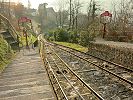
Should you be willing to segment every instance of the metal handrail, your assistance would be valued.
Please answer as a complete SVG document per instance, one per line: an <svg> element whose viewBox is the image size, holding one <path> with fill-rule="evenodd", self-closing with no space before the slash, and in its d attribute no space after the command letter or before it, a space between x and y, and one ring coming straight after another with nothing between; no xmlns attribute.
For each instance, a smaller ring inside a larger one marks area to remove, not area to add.
<svg viewBox="0 0 133 100"><path fill-rule="evenodd" d="M14 31L10 33L15 40L19 42L19 38L18 40L19 36L16 31L12 24L11 23L6 17L1 14L0 15L0 20L3 20L5 24L7 24L8 27L11 31ZM9 28L9 27L10 27L11 28Z"/></svg>

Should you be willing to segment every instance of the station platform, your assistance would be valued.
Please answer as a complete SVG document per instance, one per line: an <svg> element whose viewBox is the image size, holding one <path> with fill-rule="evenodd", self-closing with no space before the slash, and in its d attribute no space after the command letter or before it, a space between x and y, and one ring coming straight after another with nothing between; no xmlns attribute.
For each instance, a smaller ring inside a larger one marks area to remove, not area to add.
<svg viewBox="0 0 133 100"><path fill-rule="evenodd" d="M117 47L126 48L133 49L133 43L121 42L107 41L103 40L105 39L98 38L94 40L96 41L92 43L103 44L114 46Z"/></svg>
<svg viewBox="0 0 133 100"><path fill-rule="evenodd" d="M54 93L51 85L50 84L49 79L48 77L45 69L42 62L37 49L35 50L31 49L33 50L21 50L19 54L17 54L15 59L9 64L3 72L3 73L0 74L0 100L56 100L54 96Z"/></svg>

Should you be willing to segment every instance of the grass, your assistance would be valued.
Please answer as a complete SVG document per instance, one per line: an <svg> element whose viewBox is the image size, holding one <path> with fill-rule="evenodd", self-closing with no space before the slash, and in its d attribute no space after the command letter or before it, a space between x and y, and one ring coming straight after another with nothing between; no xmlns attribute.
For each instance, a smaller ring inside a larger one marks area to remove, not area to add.
<svg viewBox="0 0 133 100"><path fill-rule="evenodd" d="M83 52L87 52L88 50L88 48L86 47L84 47L78 44L65 42L55 42L55 43L65 46L78 50Z"/></svg>

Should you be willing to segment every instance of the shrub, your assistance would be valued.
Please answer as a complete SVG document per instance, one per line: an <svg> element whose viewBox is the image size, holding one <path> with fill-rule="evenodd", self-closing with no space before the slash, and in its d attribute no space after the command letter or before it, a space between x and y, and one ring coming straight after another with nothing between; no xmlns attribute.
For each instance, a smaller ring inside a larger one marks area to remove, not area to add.
<svg viewBox="0 0 133 100"><path fill-rule="evenodd" d="M67 32L69 33L69 42L74 43L78 43L79 38L78 33L77 31L71 31Z"/></svg>
<svg viewBox="0 0 133 100"><path fill-rule="evenodd" d="M79 43L84 46L87 46L90 41L94 41L95 36L91 33L90 33L87 31L82 31L81 30L80 35Z"/></svg>
<svg viewBox="0 0 133 100"><path fill-rule="evenodd" d="M8 44L2 37L1 35L0 37L0 71L3 70L5 64L8 63L9 60L12 56L13 54L13 50L12 52L11 48Z"/></svg>

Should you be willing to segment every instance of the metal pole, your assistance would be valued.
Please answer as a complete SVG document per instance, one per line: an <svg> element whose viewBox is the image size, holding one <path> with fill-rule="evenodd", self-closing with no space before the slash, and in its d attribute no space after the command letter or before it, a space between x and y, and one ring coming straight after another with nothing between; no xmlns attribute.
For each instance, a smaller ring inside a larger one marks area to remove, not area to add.
<svg viewBox="0 0 133 100"><path fill-rule="evenodd" d="M25 36L26 34L26 48L29 49L28 42L28 37L26 32Z"/></svg>
<svg viewBox="0 0 133 100"><path fill-rule="evenodd" d="M102 24L104 25L104 29L103 38L104 40L106 33L106 23Z"/></svg>
<svg viewBox="0 0 133 100"><path fill-rule="evenodd" d="M26 49L29 49L28 40L27 31L24 27L23 31L23 35L24 33L25 38L26 42L25 40L26 44Z"/></svg>

